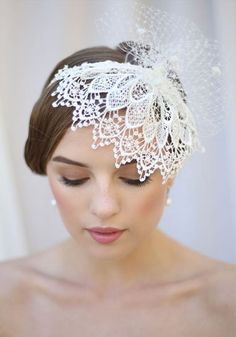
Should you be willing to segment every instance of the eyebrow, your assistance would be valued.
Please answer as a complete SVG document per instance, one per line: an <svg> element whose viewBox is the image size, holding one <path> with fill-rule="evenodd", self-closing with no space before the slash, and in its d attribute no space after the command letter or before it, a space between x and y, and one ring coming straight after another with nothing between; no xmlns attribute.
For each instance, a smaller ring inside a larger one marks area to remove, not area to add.
<svg viewBox="0 0 236 337"><path fill-rule="evenodd" d="M53 158L52 161L57 162L63 163L71 165L83 167L88 168L89 166L83 163L72 160L62 156L57 156Z"/></svg>
<svg viewBox="0 0 236 337"><path fill-rule="evenodd" d="M87 164L72 160L68 158L61 156L57 156L53 158L52 161L55 162L65 163L65 164L77 166L86 168L90 168L89 167ZM127 164L123 164L120 166L125 166L130 165L136 163L137 163L136 159L134 159L130 162L125 163Z"/></svg>

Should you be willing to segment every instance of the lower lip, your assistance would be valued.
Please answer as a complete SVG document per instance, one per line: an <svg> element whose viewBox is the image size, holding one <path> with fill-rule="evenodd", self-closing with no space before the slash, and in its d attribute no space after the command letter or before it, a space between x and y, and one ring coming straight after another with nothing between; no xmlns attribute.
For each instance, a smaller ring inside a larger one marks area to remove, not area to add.
<svg viewBox="0 0 236 337"><path fill-rule="evenodd" d="M122 231L111 233L101 233L90 231L89 232L90 234L94 240L98 242L103 244L110 243L116 240L121 236L124 231Z"/></svg>

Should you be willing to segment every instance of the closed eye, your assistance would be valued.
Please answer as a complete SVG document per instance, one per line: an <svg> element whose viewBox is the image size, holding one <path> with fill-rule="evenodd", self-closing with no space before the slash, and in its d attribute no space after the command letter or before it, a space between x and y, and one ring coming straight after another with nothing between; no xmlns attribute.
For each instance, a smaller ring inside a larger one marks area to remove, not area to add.
<svg viewBox="0 0 236 337"><path fill-rule="evenodd" d="M77 179L69 179L63 176L62 175L61 179L60 179L63 184L70 186L76 186L81 185L86 182L89 178Z"/></svg>
<svg viewBox="0 0 236 337"><path fill-rule="evenodd" d="M76 179L69 179L63 176L60 180L65 185L74 187L77 186L84 184L90 178ZM151 182L151 178L149 177L147 177L146 180L145 180L142 182L138 179L133 180L135 179L119 178L126 184L136 186L142 186L148 183L149 182Z"/></svg>
<svg viewBox="0 0 236 337"><path fill-rule="evenodd" d="M151 181L151 178L148 177L148 178L145 179L147 180L141 181L138 179L136 180L124 178L119 178L121 179L126 183L130 185L138 186L142 186L142 185L146 184Z"/></svg>

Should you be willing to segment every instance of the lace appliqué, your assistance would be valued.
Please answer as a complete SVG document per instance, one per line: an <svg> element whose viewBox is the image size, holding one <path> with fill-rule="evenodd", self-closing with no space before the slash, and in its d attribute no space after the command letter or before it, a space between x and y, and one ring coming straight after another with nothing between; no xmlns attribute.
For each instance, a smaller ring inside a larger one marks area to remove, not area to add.
<svg viewBox="0 0 236 337"><path fill-rule="evenodd" d="M193 117L185 101L178 82L173 80L168 62L156 64L155 68L145 68L141 66L128 63L120 63L111 61L93 63L86 63L70 68L66 66L57 73L51 83L59 81L57 88L51 95L57 97L53 103L53 107L63 106L74 107L71 130L93 125L93 141L92 148L95 149L99 146L114 144L113 149L116 167L135 159L137 163L137 169L140 176L140 181L143 181L157 169L160 169L164 183L182 167L184 159L191 155L192 151L201 148Z"/></svg>

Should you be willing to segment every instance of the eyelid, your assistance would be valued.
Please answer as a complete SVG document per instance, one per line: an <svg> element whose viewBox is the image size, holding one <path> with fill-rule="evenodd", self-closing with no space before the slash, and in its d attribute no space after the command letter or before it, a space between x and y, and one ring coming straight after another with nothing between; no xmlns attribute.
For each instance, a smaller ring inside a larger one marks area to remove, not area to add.
<svg viewBox="0 0 236 337"><path fill-rule="evenodd" d="M135 179L121 178L119 179L123 179L122 180L130 182L130 185L142 186L143 185L147 184L147 183L152 181L153 180L149 177L148 177L143 181L138 180L140 179Z"/></svg>
<svg viewBox="0 0 236 337"><path fill-rule="evenodd" d="M63 176L60 179L60 181L65 185L69 185L67 186L74 187L79 186L84 184L90 178L76 179L69 179ZM141 187L152 181L153 180L149 177L148 177L142 182L138 179L132 179L121 177L119 178L122 180L127 184L131 186Z"/></svg>
<svg viewBox="0 0 236 337"><path fill-rule="evenodd" d="M77 179L77 177L81 177L88 176L90 174L87 169L80 168L74 167L68 167L62 166L60 167L56 167L56 173L60 176L70 177L72 178L70 179L75 179L71 177L76 177L74 178Z"/></svg>
<svg viewBox="0 0 236 337"><path fill-rule="evenodd" d="M59 180L60 181L64 184L70 186L74 186L81 185L89 179L89 178L73 179L66 178L65 176L61 176Z"/></svg>

